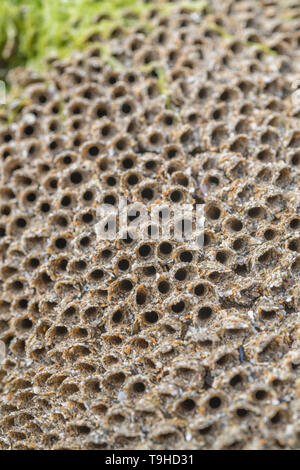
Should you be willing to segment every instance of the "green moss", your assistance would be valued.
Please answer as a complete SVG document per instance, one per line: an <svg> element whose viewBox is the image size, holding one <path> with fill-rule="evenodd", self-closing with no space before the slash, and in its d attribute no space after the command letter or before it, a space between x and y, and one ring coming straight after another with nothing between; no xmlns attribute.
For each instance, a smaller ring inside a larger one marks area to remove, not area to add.
<svg viewBox="0 0 300 470"><path fill-rule="evenodd" d="M7 71L13 67L27 65L39 70L43 65L44 59L52 54L61 58L66 56L74 50L83 48L89 43L89 39L96 35L105 40L109 37L116 28L129 29L132 25L139 24L149 30L150 25L147 15L154 7L161 15L167 15L175 9L182 8L193 10L202 10L207 6L207 2L202 0L175 2L145 2L141 0L0 0L0 78L5 78ZM103 54L106 60L116 66L121 66L110 55L104 47Z"/></svg>

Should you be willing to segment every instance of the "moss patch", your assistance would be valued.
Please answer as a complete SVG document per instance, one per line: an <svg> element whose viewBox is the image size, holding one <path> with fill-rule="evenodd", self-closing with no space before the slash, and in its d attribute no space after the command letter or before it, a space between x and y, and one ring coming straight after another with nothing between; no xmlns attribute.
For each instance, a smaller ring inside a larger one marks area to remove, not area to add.
<svg viewBox="0 0 300 470"><path fill-rule="evenodd" d="M175 9L183 8L193 10L202 10L207 7L208 2L203 0L196 0L173 2L151 2L140 0L1 0L0 5L0 78L5 79L8 70L17 66L25 66L29 65L37 69L41 68L46 58L53 55L63 58L75 50L80 50L87 46L92 38L96 36L104 40L110 37L115 33L117 28L128 29L132 26L140 23L143 28L152 28L148 17L154 9L163 15L168 15ZM103 55L108 61L112 60L106 48L103 46Z"/></svg>

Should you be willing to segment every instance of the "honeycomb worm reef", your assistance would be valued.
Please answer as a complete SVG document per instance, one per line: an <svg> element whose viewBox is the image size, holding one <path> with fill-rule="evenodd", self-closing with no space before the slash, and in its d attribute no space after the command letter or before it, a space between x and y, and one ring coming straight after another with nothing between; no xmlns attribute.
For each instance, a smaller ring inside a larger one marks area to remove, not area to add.
<svg viewBox="0 0 300 470"><path fill-rule="evenodd" d="M24 89L24 105L14 119L5 123L5 110L0 130L0 257L0 338L7 350L0 368L0 447L4 449L290 449L300 448L300 323L300 233L300 97L300 10L298 2L213 0L209 11L195 12L182 8L165 17L151 9L148 20L153 26L150 32L137 25L126 36L117 28L109 42L111 54L120 67L112 67L100 56L98 42L67 59L50 58L48 73L43 77L24 69L12 70L10 80ZM133 202L145 202L149 207L157 202L203 204L205 215L204 248L196 250L174 239L144 243L138 240L98 241L95 229L100 203L116 205L121 195Z"/></svg>

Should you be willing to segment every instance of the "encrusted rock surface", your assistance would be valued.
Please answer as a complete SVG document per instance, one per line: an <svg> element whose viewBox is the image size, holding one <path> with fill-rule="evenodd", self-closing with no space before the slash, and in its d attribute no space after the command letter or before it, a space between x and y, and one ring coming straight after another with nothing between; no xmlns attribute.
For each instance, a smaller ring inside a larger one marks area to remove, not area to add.
<svg viewBox="0 0 300 470"><path fill-rule="evenodd" d="M24 70L12 71L11 77L25 88L25 106L12 123L1 125L0 244L0 340L6 343L6 357L0 369L0 446L4 449L289 449L300 448L299 404L300 400L300 285L300 196L300 12L299 5L273 1L214 1L208 14L183 9L163 18L153 10L148 20L154 27L149 33L136 26L125 38L119 30L110 41L111 55L123 66L122 70L111 68L99 55L98 44L65 60L52 60L48 76L39 78ZM99 222L98 207L104 202L116 205L120 196L150 205L159 202L203 204L205 215L204 247L196 250L170 239L163 249L161 241L145 244L137 240L106 242L97 240L95 225Z"/></svg>

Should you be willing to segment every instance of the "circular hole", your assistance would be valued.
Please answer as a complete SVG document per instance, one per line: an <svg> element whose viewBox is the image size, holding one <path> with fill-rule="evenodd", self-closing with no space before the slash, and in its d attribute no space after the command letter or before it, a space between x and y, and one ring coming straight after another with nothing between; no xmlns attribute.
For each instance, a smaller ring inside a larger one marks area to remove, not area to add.
<svg viewBox="0 0 300 470"><path fill-rule="evenodd" d="M219 180L218 178L214 176L210 176L208 180L208 184L211 186L218 186L219 184Z"/></svg>
<svg viewBox="0 0 300 470"><path fill-rule="evenodd" d="M194 293L198 296L203 296L206 290L204 285L202 284L198 284L194 289Z"/></svg>
<svg viewBox="0 0 300 470"><path fill-rule="evenodd" d="M123 113L126 114L130 114L132 110L132 109L131 105L127 102L123 103L123 104L121 108Z"/></svg>
<svg viewBox="0 0 300 470"><path fill-rule="evenodd" d="M131 289L132 291L133 286L132 282L129 280L125 279L120 282L120 286L121 290L129 292Z"/></svg>
<svg viewBox="0 0 300 470"><path fill-rule="evenodd" d="M87 264L82 260L80 260L75 263L75 268L80 271L84 270L85 268L86 270Z"/></svg>
<svg viewBox="0 0 300 470"><path fill-rule="evenodd" d="M14 281L12 284L13 289L16 290L22 290L23 288L23 283L20 281Z"/></svg>
<svg viewBox="0 0 300 470"><path fill-rule="evenodd" d="M169 283L166 281L161 281L158 285L158 289L162 294L166 294L169 291L170 287Z"/></svg>
<svg viewBox="0 0 300 470"><path fill-rule="evenodd" d="M154 160L150 160L146 162L145 166L147 170L151 170L155 169L156 165L156 162Z"/></svg>
<svg viewBox="0 0 300 470"><path fill-rule="evenodd" d="M236 274L240 275L244 275L247 274L247 265L245 264L237 264L237 265L234 270Z"/></svg>
<svg viewBox="0 0 300 470"><path fill-rule="evenodd" d="M246 417L249 413L249 411L243 408L239 408L236 410L236 414L239 418L243 418Z"/></svg>
<svg viewBox="0 0 300 470"><path fill-rule="evenodd" d="M220 278L220 273L216 272L218 271L214 271L210 273L208 277L209 277L209 280L213 282L216 281Z"/></svg>
<svg viewBox="0 0 300 470"><path fill-rule="evenodd" d="M65 207L69 206L71 203L71 199L70 197L66 195L67 196L64 196L61 200L61 205Z"/></svg>
<svg viewBox="0 0 300 470"><path fill-rule="evenodd" d="M29 263L30 267L34 269L36 268L40 265L40 261L36 258L31 258L29 261Z"/></svg>
<svg viewBox="0 0 300 470"><path fill-rule="evenodd" d="M198 97L201 99L205 99L207 96L208 92L207 88L204 87L202 88L198 91Z"/></svg>
<svg viewBox="0 0 300 470"><path fill-rule="evenodd" d="M28 136L31 136L34 132L34 127L30 125L29 125L25 127L24 130L24 134Z"/></svg>
<svg viewBox="0 0 300 470"><path fill-rule="evenodd" d="M166 116L164 119L164 123L168 126L172 126L174 122L173 117L171 116Z"/></svg>
<svg viewBox="0 0 300 470"><path fill-rule="evenodd" d="M119 259L118 265L119 269L123 271L125 271L129 269L130 264L128 260L126 259L121 259L120 261Z"/></svg>
<svg viewBox="0 0 300 470"><path fill-rule="evenodd" d="M108 249L106 249L101 252L101 257L105 259L109 259L112 255L112 252Z"/></svg>
<svg viewBox="0 0 300 470"><path fill-rule="evenodd" d="M300 219L292 219L290 223L290 228L294 229L298 229L300 226Z"/></svg>
<svg viewBox="0 0 300 470"><path fill-rule="evenodd" d="M52 141L49 146L50 151L51 150L55 150L56 149L58 145L56 141Z"/></svg>
<svg viewBox="0 0 300 470"><path fill-rule="evenodd" d="M90 156L93 156L94 157L99 155L99 148L97 146L93 146L89 148L89 152Z"/></svg>
<svg viewBox="0 0 300 470"><path fill-rule="evenodd" d="M83 195L83 197L85 201L89 201L93 199L93 194L92 192L88 190L89 191L86 191Z"/></svg>
<svg viewBox="0 0 300 470"><path fill-rule="evenodd" d="M257 158L261 161L265 162L267 161L271 161L272 157L272 153L268 150L263 150L258 153Z"/></svg>
<svg viewBox="0 0 300 470"><path fill-rule="evenodd" d="M91 272L91 278L94 280L99 280L103 278L104 274L102 270L101 269L97 269Z"/></svg>
<svg viewBox="0 0 300 470"><path fill-rule="evenodd" d="M196 408L194 407L196 406L194 400L187 398L180 404L182 410L188 412L189 412Z"/></svg>
<svg viewBox="0 0 300 470"><path fill-rule="evenodd" d="M241 221L237 219L233 219L230 223L230 229L231 227L232 231L237 232L241 231L243 227L243 225Z"/></svg>
<svg viewBox="0 0 300 470"><path fill-rule="evenodd" d="M182 175L178 176L177 176L176 180L178 184L182 185L183 186L187 187L189 183L189 179L186 177Z"/></svg>
<svg viewBox="0 0 300 470"><path fill-rule="evenodd" d="M272 385L275 387L277 387L281 385L282 383L283 382L279 379L275 379L272 381Z"/></svg>
<svg viewBox="0 0 300 470"><path fill-rule="evenodd" d="M115 205L116 201L116 198L112 195L108 195L106 196L105 196L103 200L105 204L114 205Z"/></svg>
<svg viewBox="0 0 300 470"><path fill-rule="evenodd" d="M295 251L295 252L299 251L299 245L300 245L298 241L299 240L291 240L293 241L289 242L288 247L291 251Z"/></svg>
<svg viewBox="0 0 300 470"><path fill-rule="evenodd" d="M145 383L139 382L137 382L133 384L133 391L136 393L144 393L146 388L144 384Z"/></svg>
<svg viewBox="0 0 300 470"><path fill-rule="evenodd" d="M171 159L175 158L178 153L177 149L173 148L171 149L169 149L167 153L167 157L170 159Z"/></svg>
<svg viewBox="0 0 300 470"><path fill-rule="evenodd" d="M152 145L156 145L161 141L161 137L159 133L153 133L150 137L150 139L149 140Z"/></svg>
<svg viewBox="0 0 300 470"><path fill-rule="evenodd" d="M212 116L214 120L216 120L220 119L222 115L222 111L220 109L216 109L213 113Z"/></svg>
<svg viewBox="0 0 300 470"><path fill-rule="evenodd" d="M116 143L116 148L120 151L125 150L127 148L128 144L126 139L119 139Z"/></svg>
<svg viewBox="0 0 300 470"><path fill-rule="evenodd" d="M101 117L107 116L107 111L105 107L100 107L98 108L96 113L98 118L103 118Z"/></svg>
<svg viewBox="0 0 300 470"><path fill-rule="evenodd" d="M114 85L117 81L117 76L114 75L110 75L108 78L108 82L110 85Z"/></svg>
<svg viewBox="0 0 300 470"><path fill-rule="evenodd" d="M143 268L143 271L146 276L152 276L156 274L156 270L154 266L148 266Z"/></svg>
<svg viewBox="0 0 300 470"><path fill-rule="evenodd" d="M117 310L113 315L112 317L112 321L115 323L119 323L121 322L123 318L123 314L121 310Z"/></svg>
<svg viewBox="0 0 300 470"><path fill-rule="evenodd" d="M216 220L220 218L221 212L219 208L215 206L211 206L213 207L210 207L207 213L207 216L212 220Z"/></svg>
<svg viewBox="0 0 300 470"><path fill-rule="evenodd" d="M4 134L4 141L7 143L11 141L12 140L12 136L10 134L6 134L5 136Z"/></svg>
<svg viewBox="0 0 300 470"><path fill-rule="evenodd" d="M5 206L1 208L1 214L4 215L9 215L11 212L11 210L9 206ZM0 228L0 232L1 234L1 230ZM2 236L4 236L3 234Z"/></svg>
<svg viewBox="0 0 300 470"><path fill-rule="evenodd" d="M55 246L59 249L64 249L66 247L67 243L65 239L63 238L58 238L55 242Z"/></svg>
<svg viewBox="0 0 300 470"><path fill-rule="evenodd" d="M192 253L188 251L185 251L181 253L179 257L180 259L180 261L190 263L193 259Z"/></svg>
<svg viewBox="0 0 300 470"><path fill-rule="evenodd" d="M187 273L185 269L179 269L175 274L175 278L176 280L181 281L185 280L187 276Z"/></svg>
<svg viewBox="0 0 300 470"><path fill-rule="evenodd" d="M136 185L138 182L138 177L134 174L133 174L129 176L127 180L128 184L131 185Z"/></svg>
<svg viewBox="0 0 300 470"><path fill-rule="evenodd" d="M75 308L71 306L72 307L67 308L64 312L64 316L69 317L73 316L76 312Z"/></svg>
<svg viewBox="0 0 300 470"><path fill-rule="evenodd" d="M198 313L198 318L201 320L205 320L210 318L212 314L212 310L211 307L205 306L200 309Z"/></svg>
<svg viewBox="0 0 300 470"><path fill-rule="evenodd" d="M36 194L34 193L29 193L26 197L27 201L30 202L34 202L36 199Z"/></svg>
<svg viewBox="0 0 300 470"><path fill-rule="evenodd" d="M76 106L72 109L72 113L75 115L77 114L81 114L82 110L81 110L80 106Z"/></svg>
<svg viewBox="0 0 300 470"><path fill-rule="evenodd" d="M220 407L222 402L221 403L221 399L219 397L215 396L216 397L212 397L209 401L209 405L212 409L216 409Z"/></svg>
<svg viewBox="0 0 300 470"><path fill-rule="evenodd" d="M106 183L110 186L115 186L116 184L116 179L113 177L111 176L107 178Z"/></svg>
<svg viewBox="0 0 300 470"><path fill-rule="evenodd" d="M184 301L179 301L178 303L174 304L173 304L171 308L174 313L179 313L183 311L185 307L185 305Z"/></svg>
<svg viewBox="0 0 300 470"><path fill-rule="evenodd" d="M82 219L83 222L85 223L89 223L93 221L93 215L89 213L85 213L87 214L83 214Z"/></svg>
<svg viewBox="0 0 300 470"><path fill-rule="evenodd" d="M101 133L103 137L108 137L112 132L112 127L110 125L106 125L101 129Z"/></svg>
<svg viewBox="0 0 300 470"><path fill-rule="evenodd" d="M158 318L158 314L154 311L149 311L151 312L146 312L144 316L145 320L149 323L153 323L152 324L157 322L159 317Z"/></svg>
<svg viewBox="0 0 300 470"><path fill-rule="evenodd" d="M276 232L275 231L271 229L267 229L264 233L264 238L269 241L274 239L276 235Z"/></svg>
<svg viewBox="0 0 300 470"><path fill-rule="evenodd" d="M300 164L300 152L299 154L295 154L292 158L291 160L292 164L292 165L297 166Z"/></svg>
<svg viewBox="0 0 300 470"><path fill-rule="evenodd" d="M28 223L24 220L26 219L20 218L19 217L16 221L16 225L20 228L24 228L27 224Z"/></svg>
<svg viewBox="0 0 300 470"><path fill-rule="evenodd" d="M218 252L217 252L216 256L216 260L222 264L226 264L226 263L228 259L228 257L226 253L222 251Z"/></svg>
<svg viewBox="0 0 300 470"><path fill-rule="evenodd" d="M152 189L150 188L144 188L141 193L143 199L150 200L152 200L154 196L154 193Z"/></svg>
<svg viewBox="0 0 300 470"><path fill-rule="evenodd" d="M255 393L255 399L259 401L266 399L267 395L267 392L264 390L257 390Z"/></svg>
<svg viewBox="0 0 300 470"><path fill-rule="evenodd" d="M151 248L150 246L145 244L140 247L138 251L139 251L140 256L145 257L147 257L151 252Z"/></svg>
<svg viewBox="0 0 300 470"><path fill-rule="evenodd" d="M70 177L71 181L73 184L77 184L81 183L82 179L82 177L81 173L76 171L77 172L73 172Z"/></svg>
<svg viewBox="0 0 300 470"><path fill-rule="evenodd" d="M131 169L133 167L134 163L132 159L130 158L125 158L122 162L123 168L127 169Z"/></svg>
<svg viewBox="0 0 300 470"><path fill-rule="evenodd" d="M42 203L41 207L41 211L45 213L49 212L50 210L50 205L47 203Z"/></svg>
<svg viewBox="0 0 300 470"><path fill-rule="evenodd" d="M25 319L22 319L21 323L19 324L21 324L21 328L24 329L31 329L33 324L31 320L27 318L23 318Z"/></svg>
<svg viewBox="0 0 300 470"><path fill-rule="evenodd" d="M50 122L49 129L51 132L55 132L57 130L58 126L59 125L55 122L52 122L51 124Z"/></svg>
<svg viewBox="0 0 300 470"><path fill-rule="evenodd" d="M32 179L28 177L24 176L22 176L21 179L21 184L26 185L30 185L32 183Z"/></svg>
<svg viewBox="0 0 300 470"><path fill-rule="evenodd" d="M176 190L171 193L170 197L172 201L172 202L176 203L180 201L182 198L182 193L178 190Z"/></svg>
<svg viewBox="0 0 300 470"><path fill-rule="evenodd" d="M62 227L66 227L68 224L68 222L66 218L61 216L62 217L58 217L57 222L58 225Z"/></svg>
<svg viewBox="0 0 300 470"><path fill-rule="evenodd" d="M171 244L167 242L164 242L160 244L159 249L160 253L164 255L167 255L171 253L172 251L172 246Z"/></svg>
<svg viewBox="0 0 300 470"><path fill-rule="evenodd" d="M131 74L130 73L127 77L127 81L130 83L134 83L136 79L135 75Z"/></svg>
<svg viewBox="0 0 300 470"><path fill-rule="evenodd" d="M188 115L188 119L190 123L192 123L196 121L198 117L197 113L192 113Z"/></svg>
<svg viewBox="0 0 300 470"><path fill-rule="evenodd" d="M19 302L19 307L22 309L26 309L28 305L28 300L26 299L21 299Z"/></svg>
<svg viewBox="0 0 300 470"><path fill-rule="evenodd" d="M260 217L262 211L260 207L255 207L248 210L248 216L252 218L255 218Z"/></svg>
<svg viewBox="0 0 300 470"><path fill-rule="evenodd" d="M242 238L238 238L234 241L233 246L234 250L237 251L241 250L244 246L244 239Z"/></svg>
<svg viewBox="0 0 300 470"><path fill-rule="evenodd" d="M62 326L56 326L54 332L55 330L55 335L62 336L66 335L68 331L66 327Z"/></svg>
<svg viewBox="0 0 300 470"><path fill-rule="evenodd" d="M66 271L68 263L69 262L65 259L62 259L59 264L59 269L62 271Z"/></svg>

